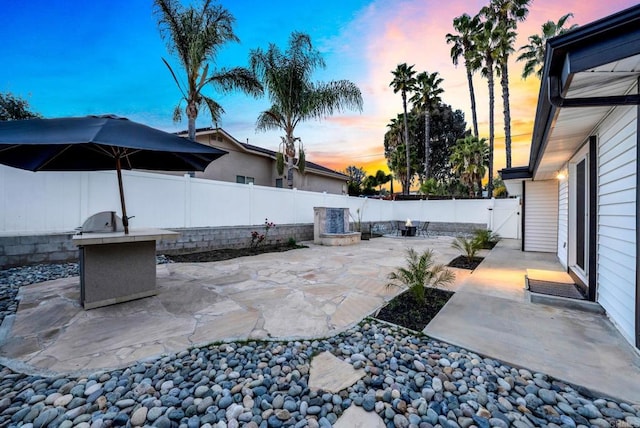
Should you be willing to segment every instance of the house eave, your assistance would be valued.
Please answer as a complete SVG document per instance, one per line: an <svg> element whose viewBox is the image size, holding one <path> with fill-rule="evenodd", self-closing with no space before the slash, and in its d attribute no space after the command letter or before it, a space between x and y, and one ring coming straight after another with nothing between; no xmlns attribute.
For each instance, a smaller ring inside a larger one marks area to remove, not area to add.
<svg viewBox="0 0 640 428"><path fill-rule="evenodd" d="M270 159L275 161L276 157L276 152L268 149L260 148L256 146L252 146L247 143L242 143L222 128L206 127L208 128L200 128L196 129L196 136L201 135L207 135L215 133L219 133L235 144L241 151ZM346 182L349 178L347 175L334 171L311 162L306 163L305 173L310 173L316 175L327 177L344 181ZM182 136L187 135L187 131L178 132L177 134Z"/></svg>
<svg viewBox="0 0 640 428"><path fill-rule="evenodd" d="M589 135L599 122L614 106L627 105L638 105L640 98L639 94L623 93L596 95L575 84L576 80L596 82L600 89L604 87L611 81L622 82L621 86L628 89L636 84L635 80L640 74L640 69L635 65L629 70L618 70L614 67L626 59L640 58L640 4L554 38L548 41L533 131L529 165L533 178L550 178L554 170L558 169L580 145L585 143ZM581 125L580 131L568 137L550 143L556 129L563 124L562 110L576 107L585 112ZM555 150L560 143L564 149L551 156L547 154L547 165L542 170L541 165L550 147ZM580 93L580 97L572 96L572 92ZM629 61L632 65L638 62Z"/></svg>
<svg viewBox="0 0 640 428"><path fill-rule="evenodd" d="M499 171L499 173L503 181L513 180L517 180L532 179L532 173L528 166L518 166L520 167L505 168Z"/></svg>

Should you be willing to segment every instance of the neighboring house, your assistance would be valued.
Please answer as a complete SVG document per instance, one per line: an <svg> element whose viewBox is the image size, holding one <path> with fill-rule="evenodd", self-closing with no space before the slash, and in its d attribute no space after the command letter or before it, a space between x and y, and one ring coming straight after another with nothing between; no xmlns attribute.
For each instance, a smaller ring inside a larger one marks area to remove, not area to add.
<svg viewBox="0 0 640 428"><path fill-rule="evenodd" d="M640 54L640 6L635 6L549 40L534 126L529 166L502 170L502 177L511 189L516 182L520 186L523 200L523 251L554 252L575 281L585 289L590 300L598 302L629 342L640 348L640 282L638 260L640 240L640 232L637 200L640 192L638 153Z"/></svg>
<svg viewBox="0 0 640 428"><path fill-rule="evenodd" d="M202 128L196 130L196 141L227 151L227 155L214 162L203 172L196 172L195 177L222 181L242 183L252 183L257 185L275 187L286 187L287 183L286 176L278 176L276 169L276 152L238 141L221 128ZM295 189L338 194L346 194L348 176L307 160L304 174L300 174L296 167L293 179ZM178 134L184 136L188 135L186 131Z"/></svg>

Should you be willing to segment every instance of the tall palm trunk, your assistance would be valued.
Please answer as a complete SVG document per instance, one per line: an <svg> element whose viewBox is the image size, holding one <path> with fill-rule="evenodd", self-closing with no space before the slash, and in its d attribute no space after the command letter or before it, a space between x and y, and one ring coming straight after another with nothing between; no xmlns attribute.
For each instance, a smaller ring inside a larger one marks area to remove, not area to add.
<svg viewBox="0 0 640 428"><path fill-rule="evenodd" d="M292 131L287 131L286 136L286 140L284 149L284 153L287 159L287 184L289 188L293 188L293 174L295 154L296 152L295 147L295 143Z"/></svg>
<svg viewBox="0 0 640 428"><path fill-rule="evenodd" d="M410 177L410 155L409 142L408 127L407 110L406 91L403 90L402 93L403 104L404 116L404 134L405 138L406 158L406 165L405 184L403 187L403 192L405 195L409 195Z"/></svg>
<svg viewBox="0 0 640 428"><path fill-rule="evenodd" d="M488 194L488 198L493 198L493 186L492 179L493 175L494 153L494 106L495 102L494 89L493 62L491 55L488 54L486 66L488 71L487 75L489 95L489 150L488 173L488 183L487 188Z"/></svg>
<svg viewBox="0 0 640 428"><path fill-rule="evenodd" d="M466 65L467 78L468 82L471 104L472 120L473 124L474 136L479 137L478 127L477 112L475 94L472 75L472 71L470 66Z"/></svg>
<svg viewBox="0 0 640 428"><path fill-rule="evenodd" d="M425 182L429 177L429 166L430 144L430 113L428 107L425 111L425 153L424 176Z"/></svg>
<svg viewBox="0 0 640 428"><path fill-rule="evenodd" d="M188 120L188 139L195 141L196 137L196 120L198 115L198 111L197 104L193 101L190 100L187 105L186 109L186 113Z"/></svg>
<svg viewBox="0 0 640 428"><path fill-rule="evenodd" d="M512 163L511 142L510 110L509 95L509 85L507 61L509 56L505 56L501 64L501 80L503 104L504 108L503 110L504 118L505 143L506 163L506 168L511 168Z"/></svg>

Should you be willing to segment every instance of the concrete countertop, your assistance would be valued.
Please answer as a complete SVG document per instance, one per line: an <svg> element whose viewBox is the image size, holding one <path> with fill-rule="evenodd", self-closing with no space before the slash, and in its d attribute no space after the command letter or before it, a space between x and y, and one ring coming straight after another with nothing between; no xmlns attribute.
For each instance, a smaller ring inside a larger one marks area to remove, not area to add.
<svg viewBox="0 0 640 428"><path fill-rule="evenodd" d="M118 232L96 233L87 232L80 235L74 235L72 238L73 243L78 246L97 245L102 244L121 243L157 240L177 239L180 233L169 230L149 228L142 228L138 229L133 229L129 230L129 234L126 234L122 231Z"/></svg>

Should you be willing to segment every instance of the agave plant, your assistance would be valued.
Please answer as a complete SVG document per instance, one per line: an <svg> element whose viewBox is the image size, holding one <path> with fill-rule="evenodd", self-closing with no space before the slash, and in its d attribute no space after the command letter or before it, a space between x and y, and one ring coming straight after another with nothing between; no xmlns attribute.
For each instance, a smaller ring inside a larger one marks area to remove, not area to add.
<svg viewBox="0 0 640 428"><path fill-rule="evenodd" d="M481 248L478 241L474 238L469 238L462 236L457 236L452 245L452 247L460 251L467 259L469 263L472 263L477 253Z"/></svg>
<svg viewBox="0 0 640 428"><path fill-rule="evenodd" d="M408 266L399 268L389 274L387 278L391 280L386 287L396 286L403 287L407 287L419 303L424 303L425 287L430 286L436 288L449 285L454 281L455 275L452 271L448 269L442 264L435 264L433 250L429 249L420 255L412 248L407 250L407 259Z"/></svg>

